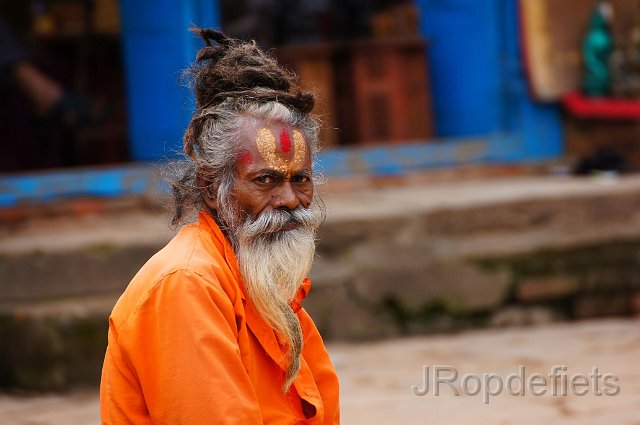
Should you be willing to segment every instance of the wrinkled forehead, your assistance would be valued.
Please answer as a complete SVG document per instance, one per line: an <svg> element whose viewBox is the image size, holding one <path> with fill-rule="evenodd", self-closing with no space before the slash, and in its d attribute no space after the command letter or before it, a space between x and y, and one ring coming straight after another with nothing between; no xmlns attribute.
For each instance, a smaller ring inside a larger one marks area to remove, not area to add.
<svg viewBox="0 0 640 425"><path fill-rule="evenodd" d="M299 129L280 123L266 123L259 121L254 121L247 124L242 153L240 157L240 162L246 165L252 164L256 165L260 164L286 174L300 170L308 166L308 145L303 134Z"/></svg>

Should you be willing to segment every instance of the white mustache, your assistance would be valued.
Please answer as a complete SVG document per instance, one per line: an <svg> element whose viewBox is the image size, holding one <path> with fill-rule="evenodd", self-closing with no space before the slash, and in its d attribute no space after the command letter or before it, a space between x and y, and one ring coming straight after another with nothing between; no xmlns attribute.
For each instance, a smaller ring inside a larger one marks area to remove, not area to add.
<svg viewBox="0 0 640 425"><path fill-rule="evenodd" d="M261 213L260 215L253 220L246 222L243 226L243 236L251 238L267 234L272 234L279 231L288 224L293 223L297 224L301 228L315 230L321 223L323 219L323 215L319 212L305 208L299 207L293 210L280 210L276 209Z"/></svg>

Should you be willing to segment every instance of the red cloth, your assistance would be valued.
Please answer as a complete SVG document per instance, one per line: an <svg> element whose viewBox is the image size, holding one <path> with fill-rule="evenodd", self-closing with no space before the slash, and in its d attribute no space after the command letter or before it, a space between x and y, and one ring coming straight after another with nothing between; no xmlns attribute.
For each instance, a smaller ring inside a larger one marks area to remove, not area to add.
<svg viewBox="0 0 640 425"><path fill-rule="evenodd" d="M593 97L586 97L578 92L570 92L563 99L565 106L571 114L577 117L582 118L611 119L623 119L640 120L640 101L636 100L611 98Z"/></svg>

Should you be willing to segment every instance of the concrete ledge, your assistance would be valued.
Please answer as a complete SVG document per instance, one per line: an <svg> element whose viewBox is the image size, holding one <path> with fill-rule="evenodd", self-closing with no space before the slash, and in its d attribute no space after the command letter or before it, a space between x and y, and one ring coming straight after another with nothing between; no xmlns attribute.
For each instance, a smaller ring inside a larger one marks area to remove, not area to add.
<svg viewBox="0 0 640 425"><path fill-rule="evenodd" d="M495 134L484 139L448 139L410 143L382 145L369 147L329 148L319 153L316 167L321 173L334 178L352 178L358 176L403 176L417 171L485 164L497 165L523 163L525 159L534 157L538 160L553 159L550 155L530 155L523 152L521 140L515 135ZM137 163L108 167L91 167L7 175L0 175L0 208L14 207L23 204L45 205L54 201L66 200L82 197L120 198L133 195L154 197L159 193L167 193L169 186L162 176L167 163L158 162L154 164Z"/></svg>

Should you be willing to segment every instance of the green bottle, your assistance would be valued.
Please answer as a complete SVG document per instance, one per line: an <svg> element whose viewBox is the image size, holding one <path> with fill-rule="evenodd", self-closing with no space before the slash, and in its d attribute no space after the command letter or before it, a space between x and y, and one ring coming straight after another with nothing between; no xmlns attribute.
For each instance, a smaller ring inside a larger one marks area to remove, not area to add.
<svg viewBox="0 0 640 425"><path fill-rule="evenodd" d="M613 50L613 37L611 29L612 11L610 3L606 0L598 0L590 21L589 27L583 42L582 48L585 70L584 76L582 84L583 92L588 96L604 96L610 93L611 87L611 75L609 67L609 59Z"/></svg>

